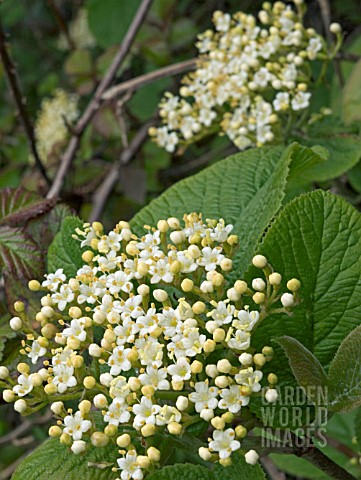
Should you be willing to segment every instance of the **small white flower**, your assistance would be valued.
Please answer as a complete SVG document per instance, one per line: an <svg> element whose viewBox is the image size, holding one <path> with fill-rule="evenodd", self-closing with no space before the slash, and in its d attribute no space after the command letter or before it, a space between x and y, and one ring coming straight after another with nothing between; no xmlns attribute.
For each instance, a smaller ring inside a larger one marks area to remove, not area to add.
<svg viewBox="0 0 361 480"><path fill-rule="evenodd" d="M34 340L31 347L31 351L28 354L28 356L31 360L33 364L36 364L39 358L45 355L47 351L46 348L40 346L38 341L36 340Z"/></svg>
<svg viewBox="0 0 361 480"><path fill-rule="evenodd" d="M311 93L307 92L297 92L295 96L292 100L291 102L292 108L295 112L296 111L307 108L309 105L309 101L311 97Z"/></svg>
<svg viewBox="0 0 361 480"><path fill-rule="evenodd" d="M21 374L18 378L17 380L18 384L13 387L13 391L20 397L22 397L26 395L32 391L33 387L33 385L29 376L25 374Z"/></svg>
<svg viewBox="0 0 361 480"><path fill-rule="evenodd" d="M108 423L111 425L119 426L119 424L128 422L130 418L130 413L128 410L128 405L123 397L115 397L103 417L104 422Z"/></svg>
<svg viewBox="0 0 361 480"><path fill-rule="evenodd" d="M151 385L157 390L168 390L170 387L169 381L166 380L167 374L167 369L165 368L158 369L150 365L148 365L145 373L139 375L139 379L142 385Z"/></svg>
<svg viewBox="0 0 361 480"><path fill-rule="evenodd" d="M66 277L64 273L63 274L63 269L57 269L55 273L51 273L46 275L45 274L46 280L42 282L42 287L46 287L50 290L55 292L58 288L60 284L66 281Z"/></svg>
<svg viewBox="0 0 361 480"><path fill-rule="evenodd" d="M211 271L216 269L217 265L220 265L221 261L225 258L220 252L222 249L218 247L213 248L213 249L210 247L206 247L202 249L202 255L201 257L197 259L198 264L205 267L206 271Z"/></svg>
<svg viewBox="0 0 361 480"><path fill-rule="evenodd" d="M250 397L241 396L240 391L240 387L237 385L232 385L227 389L222 389L220 394L222 398L218 403L218 407L222 409L226 409L232 413L236 413L240 411L242 406L247 406L250 400Z"/></svg>
<svg viewBox="0 0 361 480"><path fill-rule="evenodd" d="M62 333L65 337L73 337L77 339L81 342L84 342L87 334L85 330L85 323L84 319L80 318L81 319L73 319L70 324L70 327L64 329Z"/></svg>
<svg viewBox="0 0 361 480"><path fill-rule="evenodd" d="M81 440L82 434L88 431L92 425L90 420L84 420L82 413L78 411L73 415L69 415L64 418L64 426L65 424L64 433L68 434L75 440Z"/></svg>
<svg viewBox="0 0 361 480"><path fill-rule="evenodd" d="M240 442L235 439L235 433L233 429L229 428L228 430L222 431L218 430L214 430L213 435L213 440L209 444L209 448L211 451L218 452L220 459L225 459L230 457L233 451L235 451L241 447Z"/></svg>
<svg viewBox="0 0 361 480"><path fill-rule="evenodd" d="M137 480L143 480L143 474L141 469L137 463L137 453L133 450L126 453L125 457L117 460L118 465L121 471L121 480L128 480L132 479Z"/></svg>
<svg viewBox="0 0 361 480"><path fill-rule="evenodd" d="M218 404L217 396L219 391L217 387L209 387L208 382L197 382L195 385L195 392L190 393L188 398L191 402L195 403L195 408L198 413L205 409L215 409Z"/></svg>
<svg viewBox="0 0 361 480"><path fill-rule="evenodd" d="M168 373L172 376L173 381L178 382L182 381L189 380L191 376L191 368L189 362L183 357L177 359L177 363L169 365L167 368Z"/></svg>
<svg viewBox="0 0 361 480"><path fill-rule="evenodd" d="M133 423L133 426L137 429L141 428L144 424L156 424L156 416L159 412L161 408L159 405L154 405L151 400L145 397L142 397L140 403L133 405L132 409L135 416Z"/></svg>

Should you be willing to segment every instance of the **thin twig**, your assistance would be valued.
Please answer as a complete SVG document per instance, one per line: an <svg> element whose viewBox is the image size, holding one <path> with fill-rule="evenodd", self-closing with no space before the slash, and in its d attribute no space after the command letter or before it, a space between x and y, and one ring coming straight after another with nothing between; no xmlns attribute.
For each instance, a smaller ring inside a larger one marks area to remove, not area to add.
<svg viewBox="0 0 361 480"><path fill-rule="evenodd" d="M271 479L272 480L286 480L286 476L284 472L280 471L273 462L268 456L261 458L261 461L262 465L268 474Z"/></svg>
<svg viewBox="0 0 361 480"><path fill-rule="evenodd" d="M361 55L359 55L347 52L338 52L335 58L338 60L340 60L352 62L358 62L360 59L361 61Z"/></svg>
<svg viewBox="0 0 361 480"><path fill-rule="evenodd" d="M355 480L355 477L349 473L347 471L337 464L315 447L310 447L305 450L301 455L297 455L304 458L319 468L324 472L336 480Z"/></svg>
<svg viewBox="0 0 361 480"><path fill-rule="evenodd" d="M24 128L29 146L35 161L35 164L47 184L50 185L50 180L47 175L46 171L38 153L35 139L33 126L26 108L26 100L21 91L15 67L8 53L7 48L6 38L0 19L0 54L4 68L13 97L18 110L20 119Z"/></svg>
<svg viewBox="0 0 361 480"><path fill-rule="evenodd" d="M108 101L120 95L124 94L124 92L133 92L144 86L164 77L173 76L192 70L196 67L197 59L194 58L168 66L156 70L124 82L109 89L102 94L102 99Z"/></svg>
<svg viewBox="0 0 361 480"><path fill-rule="evenodd" d="M67 173L75 157L80 144L81 137L89 124L100 107L102 95L111 84L114 79L119 68L125 59L132 45L136 35L151 5L152 0L142 0L135 16L113 61L102 80L99 84L90 102L75 126L75 133L70 140L67 148L62 157L59 169L52 185L47 195L47 198L53 198L58 196L62 188Z"/></svg>
<svg viewBox="0 0 361 480"><path fill-rule="evenodd" d="M123 150L117 162L113 164L108 173L93 195L93 207L91 212L89 221L93 221L99 219L109 196L114 188L119 176L120 167L127 165L141 147L148 135L148 130L155 122L153 119L142 126L142 127L132 139L128 147Z"/></svg>
<svg viewBox="0 0 361 480"><path fill-rule="evenodd" d="M60 29L64 35L68 43L71 50L74 50L76 47L69 33L69 31L66 23L57 4L52 0L47 0L47 2L49 6L52 11L56 21Z"/></svg>
<svg viewBox="0 0 361 480"><path fill-rule="evenodd" d="M12 442L30 429L36 424L41 424L45 423L49 421L52 415L51 410L47 414L40 416L36 418L31 421L24 419L20 425L10 432L0 437L0 445L8 444Z"/></svg>

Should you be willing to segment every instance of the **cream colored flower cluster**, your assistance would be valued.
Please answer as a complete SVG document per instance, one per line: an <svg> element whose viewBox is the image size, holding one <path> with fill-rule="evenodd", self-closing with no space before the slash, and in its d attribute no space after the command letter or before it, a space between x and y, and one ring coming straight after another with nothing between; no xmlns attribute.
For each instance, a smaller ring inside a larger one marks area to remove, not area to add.
<svg viewBox="0 0 361 480"><path fill-rule="evenodd" d="M69 133L69 128L79 115L78 104L78 95L70 94L61 89L56 89L52 98L43 100L41 106L35 126L35 135L38 152L41 159L45 164L49 161L50 157L57 145L61 145L67 137Z"/></svg>
<svg viewBox="0 0 361 480"><path fill-rule="evenodd" d="M48 431L76 454L84 452L88 444L104 446L113 441L120 449L120 458L114 460L122 480L141 479L148 472L159 468L162 453L156 448L155 435L182 436L196 423L207 435L200 442L199 455L204 460L229 465L232 453L241 448L241 441L248 433L241 416L254 397L263 395L268 402L277 401L276 374L269 374L265 379L261 369L273 356L273 348L266 346L258 353L251 344L252 334L262 320L273 313L288 312L299 302L298 291L301 283L294 278L287 283L288 293L281 293L282 276L274 270L263 255L253 257L253 265L260 270L260 275L249 283L233 277L229 280L238 243L238 237L232 233L233 227L222 220L203 220L201 215L194 213L184 216L184 223L175 218L159 221L156 229L146 225L143 237L135 235L127 222L120 222L107 236L99 222L85 225L73 235L85 250L82 256L84 263L74 278L67 278L62 269L47 275L42 284L33 279L29 284L31 290L42 290L41 309L36 316L37 327L25 315L23 302L16 302L15 308L19 316L11 319L10 327L26 335L20 352L26 359L16 367L20 374L14 379L6 367L0 367L0 385L7 387L2 396L21 414L28 415L50 403L58 423ZM252 449L244 456L249 463L255 463L259 457ZM75 410L66 407L66 401L79 401Z"/></svg>
<svg viewBox="0 0 361 480"><path fill-rule="evenodd" d="M304 26L302 1L297 0L297 12L283 2L265 3L258 15L259 24L254 16L241 12L231 15L217 10L213 15L214 30L208 30L201 34L196 45L199 51L197 69L185 77L178 95L167 92L160 105L160 115L164 126L150 129L150 134L158 145L173 153L180 146L184 147L212 133L227 135L240 150L253 146L259 146L287 137L292 127L308 109L311 97L312 79L311 62L317 59L327 60L329 56L325 40L312 29ZM339 27L336 35L340 35Z"/></svg>
<svg viewBox="0 0 361 480"><path fill-rule="evenodd" d="M74 44L77 49L81 49L92 48L96 46L96 40L89 28L88 19L88 13L86 8L79 8L75 18L70 24L69 29L69 35ZM58 41L58 48L62 50L69 50L70 48L69 43L64 34L62 33Z"/></svg>

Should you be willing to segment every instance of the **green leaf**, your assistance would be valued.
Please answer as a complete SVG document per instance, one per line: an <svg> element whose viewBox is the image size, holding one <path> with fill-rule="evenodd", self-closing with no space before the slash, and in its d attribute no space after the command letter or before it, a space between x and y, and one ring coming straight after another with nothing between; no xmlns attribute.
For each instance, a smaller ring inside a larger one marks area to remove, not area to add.
<svg viewBox="0 0 361 480"><path fill-rule="evenodd" d="M16 332L12 330L9 324L10 315L5 317L0 319L0 363L2 359L5 347L7 340L14 338L16 336Z"/></svg>
<svg viewBox="0 0 361 480"><path fill-rule="evenodd" d="M304 459L300 458L295 455L286 454L277 454L273 453L269 455L269 456L273 463L281 470L291 475L298 477L301 471L302 473L302 478L312 480L328 480L332 478L323 472L311 463Z"/></svg>
<svg viewBox="0 0 361 480"><path fill-rule="evenodd" d="M6 274L10 274L18 278L22 278L31 279L41 274L43 262L43 258L40 249L31 237L18 228L13 228L6 226L0 226L0 268L2 268Z"/></svg>
<svg viewBox="0 0 361 480"><path fill-rule="evenodd" d="M361 138L355 133L354 129L345 127L343 124L332 117L327 117L323 120L317 122L308 128L308 138L301 139L302 143L311 147L317 145L326 148L329 152L329 158L321 164L315 166L308 172L313 181L325 181L339 176L353 167L359 160L361 156Z"/></svg>
<svg viewBox="0 0 361 480"><path fill-rule="evenodd" d="M87 0L86 5L88 13L88 23L90 29L100 46L106 48L122 41L127 30L140 4L140 0Z"/></svg>
<svg viewBox="0 0 361 480"><path fill-rule="evenodd" d="M244 452L237 452L232 455L232 462L231 466L224 468L220 464L216 464L213 471L215 480L223 479L221 480L265 480L265 475L263 470L259 463L255 465L251 465L247 464L244 458Z"/></svg>
<svg viewBox="0 0 361 480"><path fill-rule="evenodd" d="M351 332L342 342L330 366L328 378L329 390L329 409L333 411L348 412L360 406L361 406L361 359L360 355L361 349L361 324Z"/></svg>
<svg viewBox="0 0 361 480"><path fill-rule="evenodd" d="M12 480L74 480L78 479L87 480L108 480L115 479L120 476L111 470L112 466L116 466L116 460L119 456L118 452L118 448L112 445L102 448L98 448L90 447L86 454L74 455L67 447L60 444L59 439L49 439L28 456L25 459L19 466L11 477Z"/></svg>
<svg viewBox="0 0 361 480"><path fill-rule="evenodd" d="M24 226L24 223L29 219L45 213L51 209L55 204L54 200L45 200L35 193L26 190L20 187L16 189L12 188L6 188L0 191L0 225L17 226Z"/></svg>
<svg viewBox="0 0 361 480"><path fill-rule="evenodd" d="M348 125L354 122L361 122L361 91L360 86L361 64L361 60L359 60L354 67L343 89L342 94L342 111L345 122Z"/></svg>
<svg viewBox="0 0 361 480"><path fill-rule="evenodd" d="M75 232L75 228L83 228L83 221L77 217L69 216L63 220L60 231L58 232L50 246L48 251L47 262L48 272L54 272L59 268L63 268L64 272L67 277L75 276L78 269L82 267L84 263L81 257L83 249L80 246L80 242L71 237Z"/></svg>
<svg viewBox="0 0 361 480"><path fill-rule="evenodd" d="M185 479L190 480L215 480L214 477L208 469L204 467L199 465L185 464L174 464L176 465L168 466L164 467L158 471L150 474L147 478L149 480L181 480Z"/></svg>
<svg viewBox="0 0 361 480"><path fill-rule="evenodd" d="M299 385L305 388L306 394L315 404L319 404L323 397L318 389L313 387L318 387L325 388L327 384L327 376L322 366L314 354L305 347L297 340L288 336L284 336L273 339L280 345L281 345L286 354L293 373Z"/></svg>
<svg viewBox="0 0 361 480"><path fill-rule="evenodd" d="M201 212L205 218L224 218L226 222L234 225L234 233L239 235L239 248L235 258L235 271L238 276L242 275L249 264L256 244L273 217L281 206L292 156L296 147L293 145L285 150L280 147L257 149L253 149L233 155L205 169L201 172L177 183L139 212L131 222L132 227L141 235L143 231L143 224L155 225L159 219L175 216L179 218L183 217L184 213L189 213L194 211Z"/></svg>
<svg viewBox="0 0 361 480"><path fill-rule="evenodd" d="M357 444L359 450L361 450L361 407L355 411L354 424L354 429L355 437Z"/></svg>

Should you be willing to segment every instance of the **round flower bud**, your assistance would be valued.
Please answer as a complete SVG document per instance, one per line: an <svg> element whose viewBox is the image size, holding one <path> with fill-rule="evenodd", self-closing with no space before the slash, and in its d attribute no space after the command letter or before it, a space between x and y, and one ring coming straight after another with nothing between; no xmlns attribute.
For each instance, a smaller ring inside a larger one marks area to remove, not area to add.
<svg viewBox="0 0 361 480"><path fill-rule="evenodd" d="M246 282L241 280L237 280L234 285L234 287L237 293L241 295L245 293L247 291L248 287Z"/></svg>
<svg viewBox="0 0 361 480"><path fill-rule="evenodd" d="M152 446L147 449L147 455L151 462L156 463L160 461L161 455L160 451L156 448Z"/></svg>
<svg viewBox="0 0 361 480"><path fill-rule="evenodd" d="M232 246L238 244L239 239L238 235L230 235L227 240L227 243Z"/></svg>
<svg viewBox="0 0 361 480"><path fill-rule="evenodd" d="M139 455L138 454L136 462L139 467L143 469L145 469L149 468L150 464L151 463L149 458L147 457L149 456Z"/></svg>
<svg viewBox="0 0 361 480"><path fill-rule="evenodd" d="M247 430L244 426L240 425L238 425L235 429L235 433L237 438L245 438L247 434Z"/></svg>
<svg viewBox="0 0 361 480"><path fill-rule="evenodd" d="M168 231L169 227L168 222L165 220L159 220L157 224L157 229L162 233L166 233Z"/></svg>
<svg viewBox="0 0 361 480"><path fill-rule="evenodd" d="M201 301L197 301L197 302L193 304L192 309L194 313L198 315L204 313L206 309L206 307L205 303Z"/></svg>
<svg viewBox="0 0 361 480"><path fill-rule="evenodd" d="M253 364L253 357L251 354L247 353L242 353L239 357L239 361L242 365L247 366L249 366Z"/></svg>
<svg viewBox="0 0 361 480"><path fill-rule="evenodd" d="M132 236L132 231L128 228L123 228L122 227L121 234L123 238L126 242L131 240Z"/></svg>
<svg viewBox="0 0 361 480"><path fill-rule="evenodd" d="M44 306L41 308L41 312L43 316L49 319L53 317L54 313L54 309L50 306Z"/></svg>
<svg viewBox="0 0 361 480"><path fill-rule="evenodd" d="M191 292L193 290L194 286L194 282L190 279L186 278L181 283L181 287L184 292Z"/></svg>
<svg viewBox="0 0 361 480"><path fill-rule="evenodd" d="M70 446L72 443L72 438L69 434L65 433L63 433L60 437L60 443L63 445Z"/></svg>
<svg viewBox="0 0 361 480"><path fill-rule="evenodd" d="M137 293L143 297L149 295L150 289L148 285L142 284L137 289Z"/></svg>
<svg viewBox="0 0 361 480"><path fill-rule="evenodd" d="M184 386L184 382L182 381L178 381L172 380L171 383L173 390L177 391L181 391L182 390Z"/></svg>
<svg viewBox="0 0 361 480"><path fill-rule="evenodd" d="M261 292L265 290L266 286L266 284L262 278L254 278L252 282L252 288L256 290L257 291Z"/></svg>
<svg viewBox="0 0 361 480"><path fill-rule="evenodd" d="M71 447L72 452L77 455L82 453L85 452L86 448L86 442L81 440L78 440L74 441Z"/></svg>
<svg viewBox="0 0 361 480"><path fill-rule="evenodd" d="M106 317L105 313L99 310L98 310L94 312L93 316L93 320L96 324L100 325L104 323L106 319Z"/></svg>
<svg viewBox="0 0 361 480"><path fill-rule="evenodd" d="M221 417L217 416L211 419L211 423L214 428L218 430L220 430L224 429L225 425L225 420Z"/></svg>
<svg viewBox="0 0 361 480"><path fill-rule="evenodd" d="M93 357L99 358L102 354L103 353L103 349L96 344L90 344L88 348L89 354Z"/></svg>
<svg viewBox="0 0 361 480"><path fill-rule="evenodd" d="M155 433L155 425L151 424L145 424L141 429L141 433L144 437L148 437L154 435Z"/></svg>
<svg viewBox="0 0 361 480"><path fill-rule="evenodd" d="M41 332L42 336L46 338L46 339L50 339L54 338L57 332L57 327L54 325L50 323L48 323L42 327Z"/></svg>
<svg viewBox="0 0 361 480"><path fill-rule="evenodd" d="M122 434L117 438L116 442L119 448L125 448L129 446L131 442L131 438L129 434Z"/></svg>
<svg viewBox="0 0 361 480"><path fill-rule="evenodd" d="M0 380L4 380L9 377L9 371L7 367L5 366L0 366Z"/></svg>
<svg viewBox="0 0 361 480"><path fill-rule="evenodd" d="M82 316L82 312L80 308L78 307L71 307L69 310L69 315L71 318L78 319Z"/></svg>
<svg viewBox="0 0 361 480"><path fill-rule="evenodd" d="M168 298L168 294L165 290L159 289L155 289L153 292L153 296L155 299L156 300L160 302L165 302Z"/></svg>
<svg viewBox="0 0 361 480"><path fill-rule="evenodd" d="M101 222L95 221L92 223L92 227L95 232L100 235L103 231L103 227L104 228Z"/></svg>
<svg viewBox="0 0 361 480"><path fill-rule="evenodd" d="M94 397L93 402L96 408L100 409L104 409L108 404L107 398L102 394L98 394Z"/></svg>
<svg viewBox="0 0 361 480"><path fill-rule="evenodd" d="M22 327L22 320L18 317L13 317L10 321L9 323L12 330L16 331L21 329Z"/></svg>
<svg viewBox="0 0 361 480"><path fill-rule="evenodd" d="M264 355L260 353L253 355L253 360L254 364L258 367L263 367L265 365L266 361L266 359Z"/></svg>
<svg viewBox="0 0 361 480"><path fill-rule="evenodd" d="M274 286L277 286L281 284L282 278L282 277L279 273L275 272L269 275L269 283Z"/></svg>
<svg viewBox="0 0 361 480"><path fill-rule="evenodd" d="M44 391L46 395L55 395L53 394L57 393L57 388L55 384L51 383L48 384L44 386Z"/></svg>
<svg viewBox="0 0 361 480"><path fill-rule="evenodd" d="M172 229L176 229L180 228L180 223L178 219L174 217L171 217L167 219L167 222L170 228Z"/></svg>
<svg viewBox="0 0 361 480"><path fill-rule="evenodd" d="M278 379L277 375L273 374L275 373L270 373L267 378L268 382L272 385L276 385L278 383Z"/></svg>
<svg viewBox="0 0 361 480"><path fill-rule="evenodd" d="M109 388L112 380L113 380L113 378L111 374L107 372L102 374L101 374L99 378L101 385L103 385Z"/></svg>
<svg viewBox="0 0 361 480"><path fill-rule="evenodd" d="M63 402L59 401L58 401L51 404L50 409L54 414L59 415L63 414L65 411L64 405Z"/></svg>
<svg viewBox="0 0 361 480"><path fill-rule="evenodd" d="M265 299L265 294L261 292L256 292L253 296L252 298L253 300L256 304L260 304L264 303Z"/></svg>
<svg viewBox="0 0 361 480"><path fill-rule="evenodd" d="M295 292L297 292L301 287L301 283L298 279L294 278L287 282L287 287L290 291Z"/></svg>
<svg viewBox="0 0 361 480"><path fill-rule="evenodd" d="M201 252L198 246L193 244L188 247L188 251L192 259L196 259L200 257L201 256Z"/></svg>
<svg viewBox="0 0 361 480"><path fill-rule="evenodd" d="M88 376L84 378L83 383L84 387L89 390L95 387L96 383L96 379L92 376Z"/></svg>
<svg viewBox="0 0 361 480"><path fill-rule="evenodd" d="M78 369L82 367L84 363L84 358L80 355L73 355L71 358L71 363L74 368Z"/></svg>
<svg viewBox="0 0 361 480"><path fill-rule="evenodd" d="M198 451L199 456L205 461L209 461L211 459L212 455L208 448L204 447L200 447Z"/></svg>
<svg viewBox="0 0 361 480"><path fill-rule="evenodd" d="M262 354L265 355L267 361L271 360L272 359L274 355L274 351L272 347L266 346L262 348Z"/></svg>
<svg viewBox="0 0 361 480"><path fill-rule="evenodd" d="M265 394L266 401L267 400L269 403L273 403L277 401L278 397L278 393L276 389L268 389Z"/></svg>
<svg viewBox="0 0 361 480"><path fill-rule="evenodd" d="M214 286L219 287L223 284L224 280L224 276L223 275L219 273L215 273L212 277L212 283Z"/></svg>
<svg viewBox="0 0 361 480"><path fill-rule="evenodd" d="M52 438L57 438L61 436L63 432L62 433L62 429L59 426L55 425L54 425L50 427L48 431L48 435Z"/></svg>
<svg viewBox="0 0 361 480"><path fill-rule="evenodd" d="M144 277L148 274L149 270L149 266L144 262L139 262L137 266L137 273Z"/></svg>
<svg viewBox="0 0 361 480"><path fill-rule="evenodd" d="M249 450L249 451L245 453L245 459L246 463L252 465L256 465L259 459L259 456L255 450Z"/></svg>
<svg viewBox="0 0 361 480"><path fill-rule="evenodd" d="M118 428L117 426L112 424L108 424L104 429L104 433L108 436L111 437L115 436L118 432Z"/></svg>
<svg viewBox="0 0 361 480"><path fill-rule="evenodd" d="M219 460L219 464L223 466L224 467L230 467L228 466L232 465L232 460L229 456L228 458L220 458Z"/></svg>
<svg viewBox="0 0 361 480"><path fill-rule="evenodd" d="M131 256L137 256L135 255L139 254L139 250L135 243L131 242L127 244L126 249L126 253Z"/></svg>
<svg viewBox="0 0 361 480"><path fill-rule="evenodd" d="M28 407L26 402L24 399L20 399L16 401L15 400L14 406L14 410L21 414L25 412L26 411Z"/></svg>
<svg viewBox="0 0 361 480"><path fill-rule="evenodd" d="M220 328L217 328L213 333L213 340L218 343L224 341L226 334L224 330Z"/></svg>
<svg viewBox="0 0 361 480"><path fill-rule="evenodd" d="M30 291L39 291L41 287L40 283L36 280L30 280L28 283L28 287Z"/></svg>
<svg viewBox="0 0 361 480"><path fill-rule="evenodd" d="M86 414L90 412L92 405L90 401L88 400L83 400L79 403L78 407L79 411L83 414Z"/></svg>
<svg viewBox="0 0 361 480"><path fill-rule="evenodd" d="M216 347L216 344L214 340L208 339L204 342L203 347L203 349L205 353L210 353L214 351Z"/></svg>
<svg viewBox="0 0 361 480"><path fill-rule="evenodd" d="M78 280L77 280L73 278L69 280L68 284L69 286L72 291L76 291L79 290L80 285Z"/></svg>
<svg viewBox="0 0 361 480"><path fill-rule="evenodd" d="M218 327L218 323L216 321L210 320L206 322L205 327L208 332L212 334L214 333L214 332Z"/></svg>
<svg viewBox="0 0 361 480"><path fill-rule="evenodd" d="M22 374L28 374L30 370L30 368L28 364L22 362L18 364L17 367L18 372Z"/></svg>
<svg viewBox="0 0 361 480"><path fill-rule="evenodd" d="M76 338L74 338L68 337L66 341L67 346L71 349L74 350L78 350L80 347L80 341Z"/></svg>
<svg viewBox="0 0 361 480"><path fill-rule="evenodd" d="M182 231L177 230L170 233L170 240L176 245L178 245L182 243L186 240L186 236L184 232Z"/></svg>
<svg viewBox="0 0 361 480"><path fill-rule="evenodd" d="M193 374L197 374L202 372L203 368L203 364L199 361L198 360L194 360L191 364L191 371Z"/></svg>
<svg viewBox="0 0 361 480"><path fill-rule="evenodd" d="M222 359L217 362L217 368L219 372L224 373L229 373L232 367L231 363L226 359Z"/></svg>
<svg viewBox="0 0 361 480"><path fill-rule="evenodd" d="M116 341L116 335L113 330L109 328L105 331L103 336L106 341L111 344Z"/></svg>
<svg viewBox="0 0 361 480"><path fill-rule="evenodd" d="M200 416L203 420L207 421L209 421L214 417L214 413L213 409L204 409L200 412Z"/></svg>
<svg viewBox="0 0 361 480"><path fill-rule="evenodd" d="M170 265L170 272L175 275L179 273L182 268L182 266L181 262L177 260L173 260L171 264Z"/></svg>
<svg viewBox="0 0 361 480"><path fill-rule="evenodd" d="M182 426L180 423L176 422L170 422L172 423L168 424L167 428L170 434L176 435L180 435L182 431Z"/></svg>
<svg viewBox="0 0 361 480"><path fill-rule="evenodd" d="M227 298L233 302L236 302L240 300L241 296L242 295L238 294L235 288L231 288L227 290Z"/></svg>
<svg viewBox="0 0 361 480"><path fill-rule="evenodd" d="M141 385L141 384L140 380L136 377L130 377L128 380L128 384L130 388L132 391L136 391L140 389Z"/></svg>
<svg viewBox="0 0 361 480"><path fill-rule="evenodd" d="M215 379L215 383L217 387L222 388L226 388L229 384L229 380L227 376L217 376Z"/></svg>
<svg viewBox="0 0 361 480"><path fill-rule="evenodd" d="M99 432L93 432L90 438L91 442L94 447L104 447L108 444L110 439L109 438L105 433L97 431Z"/></svg>
<svg viewBox="0 0 361 480"><path fill-rule="evenodd" d="M49 377L50 375L47 369L45 368L43 368L39 370L38 373L41 377L43 381L46 381Z"/></svg>
<svg viewBox="0 0 361 480"><path fill-rule="evenodd" d="M176 404L176 406L179 411L183 411L187 409L189 404L189 401L187 397L183 396L179 396L177 399Z"/></svg>
<svg viewBox="0 0 361 480"><path fill-rule="evenodd" d="M341 33L341 27L339 23L331 23L330 28L330 32L334 34L337 34Z"/></svg>
<svg viewBox="0 0 361 480"><path fill-rule="evenodd" d="M38 373L34 373L30 375L29 378L33 386L36 387L41 386L43 382L43 378Z"/></svg>
<svg viewBox="0 0 361 480"><path fill-rule="evenodd" d="M3 398L5 402L10 403L14 401L15 397L15 395L13 391L11 390L4 390L2 393Z"/></svg>
<svg viewBox="0 0 361 480"><path fill-rule="evenodd" d="M211 281L203 281L200 286L200 290L204 293L212 293L214 289L213 290L213 285Z"/></svg>
<svg viewBox="0 0 361 480"><path fill-rule="evenodd" d="M232 270L233 264L232 260L227 258L226 258L221 261L220 266L223 271L228 272Z"/></svg>
<svg viewBox="0 0 361 480"><path fill-rule="evenodd" d="M265 268L267 266L268 262L266 257L262 255L257 255L253 257L252 262L255 267L261 269Z"/></svg>
<svg viewBox="0 0 361 480"><path fill-rule="evenodd" d="M152 397L153 396L155 392L155 388L151 385L145 385L141 388L141 392L144 396L148 397Z"/></svg>
<svg viewBox="0 0 361 480"><path fill-rule="evenodd" d="M24 303L21 301L16 301L14 304L14 309L17 313L21 313L24 312L25 308ZM47 298L46 296L45 298Z"/></svg>
<svg viewBox="0 0 361 480"><path fill-rule="evenodd" d="M228 411L221 415L221 416L225 421L227 423L232 423L234 419L234 417L235 417L233 413L229 411Z"/></svg>
<svg viewBox="0 0 361 480"><path fill-rule="evenodd" d="M208 364L205 369L207 376L211 377L209 378L213 378L217 377L219 373L215 364Z"/></svg>
<svg viewBox="0 0 361 480"><path fill-rule="evenodd" d="M281 301L282 305L286 308L290 308L290 307L294 306L294 299L292 294L288 293L284 293L281 297Z"/></svg>

